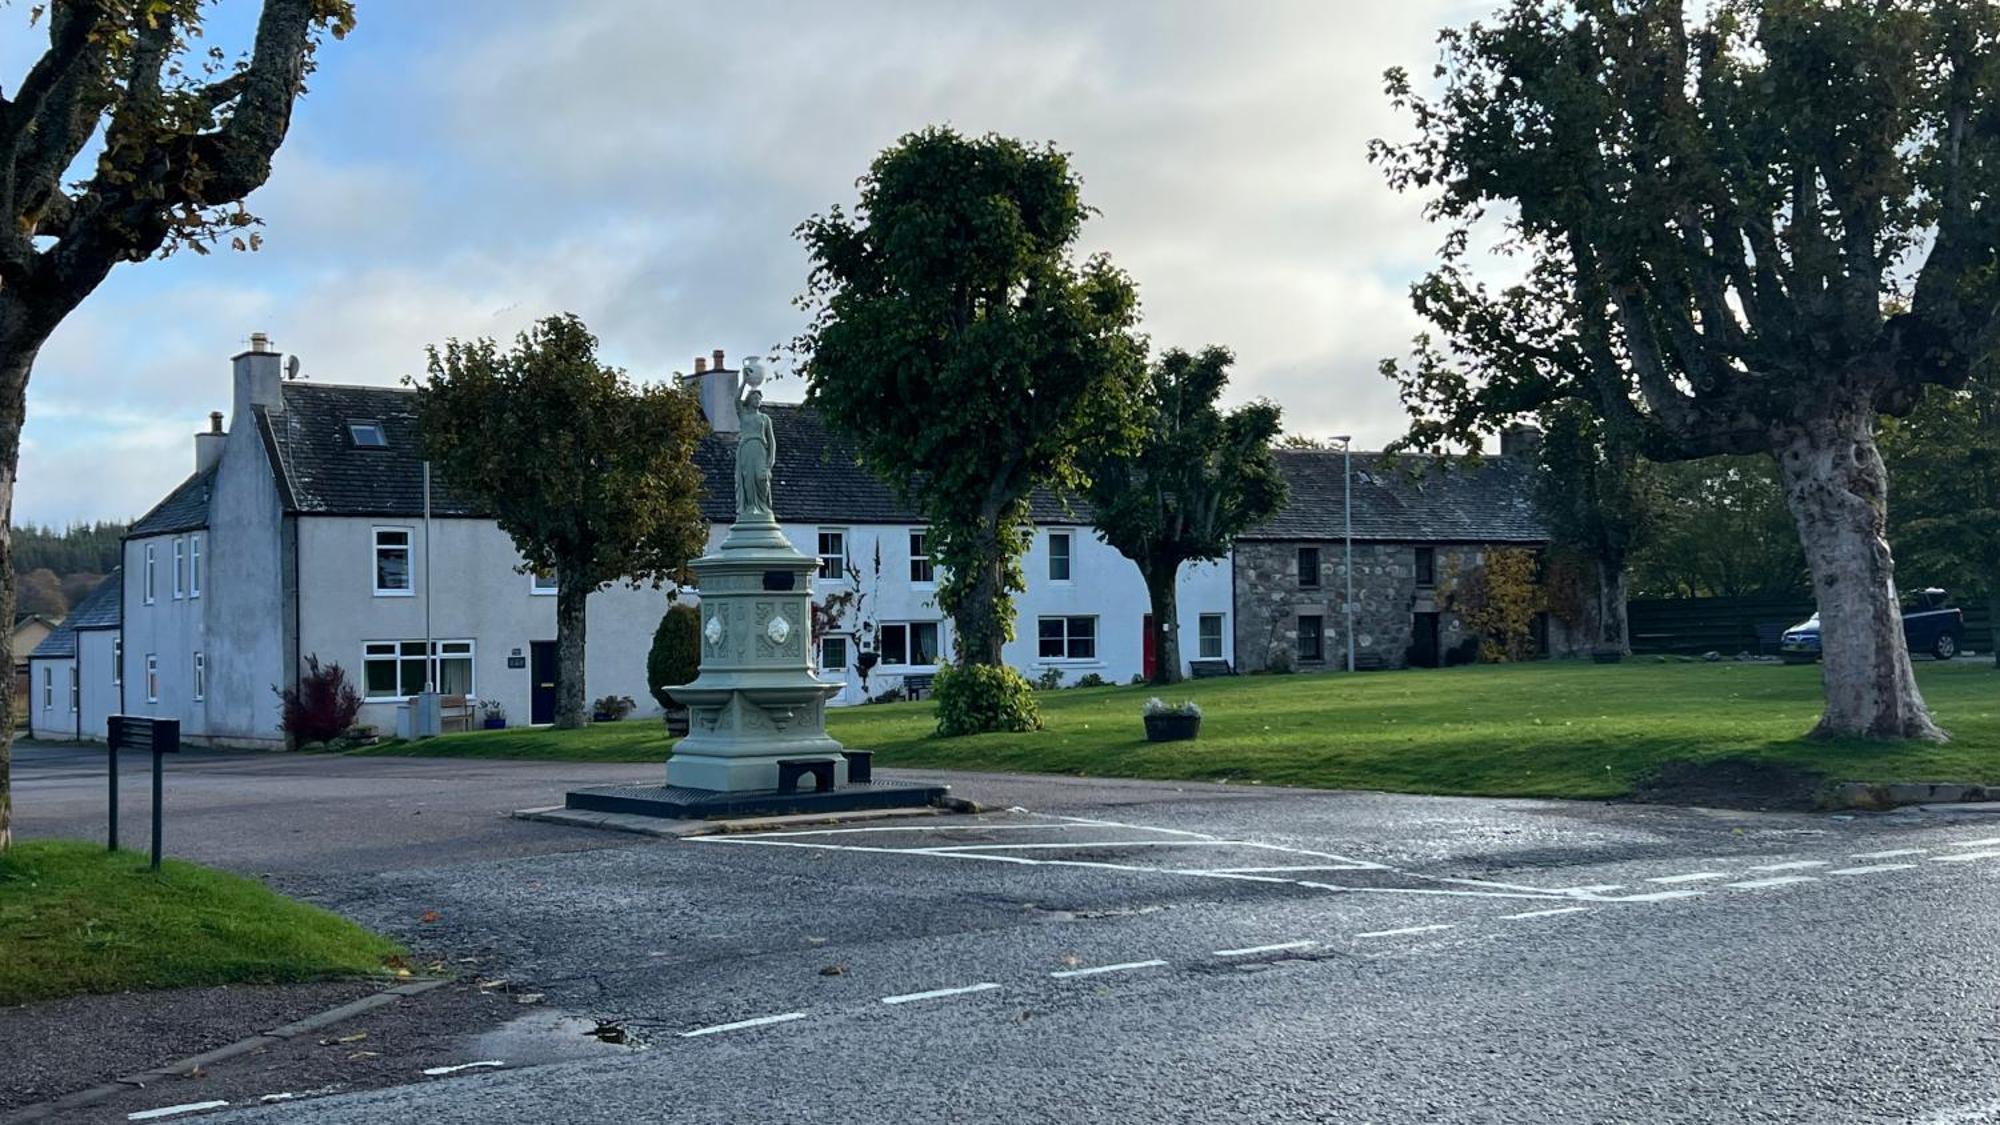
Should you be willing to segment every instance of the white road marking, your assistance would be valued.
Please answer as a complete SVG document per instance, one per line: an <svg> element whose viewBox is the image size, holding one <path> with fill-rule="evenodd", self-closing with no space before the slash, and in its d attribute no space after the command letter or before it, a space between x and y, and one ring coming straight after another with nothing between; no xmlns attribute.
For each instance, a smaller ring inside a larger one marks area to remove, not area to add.
<svg viewBox="0 0 2000 1125"><path fill-rule="evenodd" d="M1455 924L1432 924L1381 931L1358 933L1353 936L1358 939L1368 939L1419 934L1444 930L1453 928Z"/></svg>
<svg viewBox="0 0 2000 1125"><path fill-rule="evenodd" d="M1040 842L1015 844L983 843L948 845L909 849L914 854L929 854L977 851L1065 850L1073 851L1091 848L1130 847L1226 847L1249 846L1236 841L1220 840L1105 840L1101 841Z"/></svg>
<svg viewBox="0 0 2000 1125"><path fill-rule="evenodd" d="M679 1033L681 1037L696 1037L756 1027L789 1022L805 1018L806 1012L790 1012L781 1014L759 1017L699 1028Z"/></svg>
<svg viewBox="0 0 2000 1125"><path fill-rule="evenodd" d="M1935 862L1967 862L1984 859L2000 858L2000 850L1994 851L1983 851L1933 856L1929 858Z"/></svg>
<svg viewBox="0 0 2000 1125"><path fill-rule="evenodd" d="M1937 1111L1918 1120L1916 1125L1972 1125L2000 1121L2000 1100L1953 1109Z"/></svg>
<svg viewBox="0 0 2000 1125"><path fill-rule="evenodd" d="M1915 869L1920 865L1905 863L1903 864L1881 864L1851 867L1832 870L1826 873L1830 875L1846 876Z"/></svg>
<svg viewBox="0 0 2000 1125"><path fill-rule="evenodd" d="M1988 847L2000 844L2000 837L1992 837L1963 841L1951 841L1948 846L1957 847Z"/></svg>
<svg viewBox="0 0 2000 1125"><path fill-rule="evenodd" d="M1621 889L1624 884L1595 884L1561 888L1554 893L1561 894L1599 894L1615 890Z"/></svg>
<svg viewBox="0 0 2000 1125"><path fill-rule="evenodd" d="M932 833L958 831L1058 831L1088 827L1084 825L1063 823L1006 824L969 823L952 824L888 825L822 829L771 831L731 834L744 838L796 837L896 832L917 833Z"/></svg>
<svg viewBox="0 0 2000 1125"><path fill-rule="evenodd" d="M504 1067L504 1060L493 1059L443 1066L427 1068L421 1072L426 1076L439 1076L458 1072L470 1069Z"/></svg>
<svg viewBox="0 0 2000 1125"><path fill-rule="evenodd" d="M1295 941L1247 948L1218 950L1213 952L1212 956L1225 957L1244 956L1311 947L1316 943L1310 940Z"/></svg>
<svg viewBox="0 0 2000 1125"><path fill-rule="evenodd" d="M145 1121L229 1106L229 1102L225 1100L210 1100L193 1103L188 1103L129 1113L125 1116L128 1121Z"/></svg>
<svg viewBox="0 0 2000 1125"><path fill-rule="evenodd" d="M1741 889L1758 889L1812 881L1818 881L1814 876L1785 876L1725 884L1729 887Z"/></svg>
<svg viewBox="0 0 2000 1125"><path fill-rule="evenodd" d="M1728 873L1722 872L1697 872L1685 874L1647 878L1647 882L1659 884L1676 884L1728 877Z"/></svg>
<svg viewBox="0 0 2000 1125"><path fill-rule="evenodd" d="M1154 959L1150 960L1050 972L1051 978L1064 979L1165 966L1167 961Z"/></svg>
<svg viewBox="0 0 2000 1125"><path fill-rule="evenodd" d="M1828 866L1828 861L1808 860L1749 867L1749 871L1770 872L1800 870Z"/></svg>
<svg viewBox="0 0 2000 1125"><path fill-rule="evenodd" d="M881 1003L893 1005L1000 989L1000 984L992 982L984 982L973 985L932 990L881 998Z"/></svg>
<svg viewBox="0 0 2000 1125"><path fill-rule="evenodd" d="M1536 918L1568 914L1580 912L1587 912L1592 908L1580 906L1573 906L1531 911L1522 913L1500 916L1504 920L1515 920Z"/></svg>
<svg viewBox="0 0 2000 1125"><path fill-rule="evenodd" d="M1370 868L1347 864L1328 864L1322 865L1273 866L1267 867L1237 867L1204 869L1207 874L1243 874L1293 872L1366 870Z"/></svg>
<svg viewBox="0 0 2000 1125"><path fill-rule="evenodd" d="M1927 849L1919 848L1905 848L1863 853L1853 853L1849 858L1862 859L1881 859L1924 854Z"/></svg>
<svg viewBox="0 0 2000 1125"><path fill-rule="evenodd" d="M1611 897L1597 897L1594 901L1617 903L1650 903L1705 896L1706 892L1699 890L1681 889L1676 890L1653 892L1643 894Z"/></svg>

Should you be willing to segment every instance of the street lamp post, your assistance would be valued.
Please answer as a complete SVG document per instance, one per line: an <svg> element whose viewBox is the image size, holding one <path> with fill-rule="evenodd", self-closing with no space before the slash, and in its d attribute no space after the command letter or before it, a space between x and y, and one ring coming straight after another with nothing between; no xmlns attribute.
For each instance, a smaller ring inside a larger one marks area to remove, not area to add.
<svg viewBox="0 0 2000 1125"><path fill-rule="evenodd" d="M1354 592L1353 587L1353 528L1351 506L1352 502L1351 435L1336 435L1333 440L1341 442L1343 457L1344 572L1345 578L1344 616L1346 657L1346 671L1355 672L1356 661Z"/></svg>

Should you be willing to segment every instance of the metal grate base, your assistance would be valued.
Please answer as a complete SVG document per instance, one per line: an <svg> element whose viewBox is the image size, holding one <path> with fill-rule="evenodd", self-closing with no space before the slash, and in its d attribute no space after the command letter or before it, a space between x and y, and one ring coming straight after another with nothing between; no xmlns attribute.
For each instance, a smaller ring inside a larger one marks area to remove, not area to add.
<svg viewBox="0 0 2000 1125"><path fill-rule="evenodd" d="M775 791L723 792L668 786L621 785L572 790L566 794L565 805L569 809L639 815L671 819L707 819L838 812L893 808L920 808L938 803L949 794L949 786L919 786L858 783L825 792L779 793Z"/></svg>

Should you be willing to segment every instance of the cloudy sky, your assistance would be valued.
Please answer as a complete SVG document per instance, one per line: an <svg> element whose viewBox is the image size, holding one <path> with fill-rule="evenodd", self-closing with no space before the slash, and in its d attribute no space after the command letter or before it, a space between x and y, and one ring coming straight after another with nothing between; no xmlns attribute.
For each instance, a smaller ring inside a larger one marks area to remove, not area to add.
<svg viewBox="0 0 2000 1125"><path fill-rule="evenodd" d="M270 182L250 203L267 222L264 250L125 265L52 338L33 371L16 522L135 518L192 469L192 433L229 398L228 357L264 330L316 380L391 384L421 367L423 345L455 336L510 336L539 315L574 310L602 337L608 357L643 378L662 378L718 346L738 356L793 337L807 262L790 232L805 215L854 198L854 178L898 135L932 123L1054 141L1071 152L1099 217L1086 227L1086 250L1106 250L1137 278L1153 346L1227 344L1239 355L1233 397L1269 396L1285 406L1287 429L1320 435L1350 431L1371 447L1400 433L1401 408L1374 368L1418 329L1404 295L1438 238L1364 159L1368 139L1406 131L1380 94L1385 66L1429 67L1435 31L1491 8L1484 0L1064 0L769 2L758 0L358 0L359 30L326 48ZM35 44L19 4L0 9L0 83L13 84ZM243 45L254 4L223 0L210 41Z"/></svg>

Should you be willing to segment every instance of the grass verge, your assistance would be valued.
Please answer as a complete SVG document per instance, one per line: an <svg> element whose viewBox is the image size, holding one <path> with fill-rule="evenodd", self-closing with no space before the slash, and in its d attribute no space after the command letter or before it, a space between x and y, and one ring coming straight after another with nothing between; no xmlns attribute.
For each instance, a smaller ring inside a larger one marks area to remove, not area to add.
<svg viewBox="0 0 2000 1125"><path fill-rule="evenodd" d="M1189 682L1170 694L1198 701L1206 712L1199 741L1156 744L1145 741L1138 710L1154 688L1120 687L1064 690L1040 695L1045 730L937 739L929 702L843 708L831 714L828 731L848 746L875 750L877 765L1033 772L1112 777L1202 780L1470 795L1613 798L1629 796L1671 763L1761 762L1835 780L1944 780L2000 785L2000 674L1987 662L1918 663L1919 683L1940 720L1955 735L1952 744L1808 741L1801 736L1817 719L1822 699L1817 667L1752 663L1668 663L1640 660L1616 666L1567 661L1378 673L1240 677ZM671 746L658 719L594 725L575 732L533 729L455 734L417 744L391 743L361 753L614 762L664 762Z"/></svg>
<svg viewBox="0 0 2000 1125"><path fill-rule="evenodd" d="M0 1006L87 993L237 983L275 983L351 975L381 974L403 952L397 945L327 911L284 897L253 880L181 861L165 860L159 873L150 872L146 855L134 852L107 853L101 846L79 841L22 841L0 855Z"/></svg>

